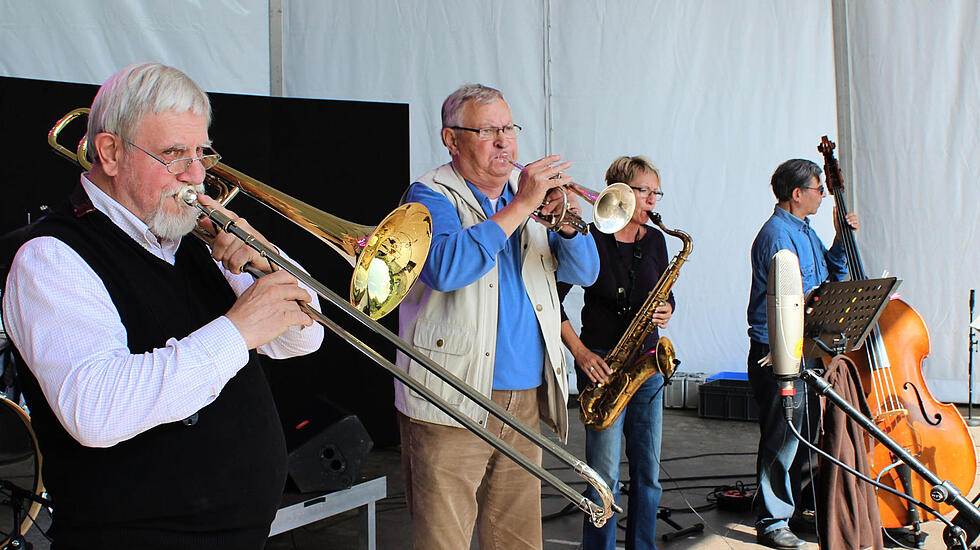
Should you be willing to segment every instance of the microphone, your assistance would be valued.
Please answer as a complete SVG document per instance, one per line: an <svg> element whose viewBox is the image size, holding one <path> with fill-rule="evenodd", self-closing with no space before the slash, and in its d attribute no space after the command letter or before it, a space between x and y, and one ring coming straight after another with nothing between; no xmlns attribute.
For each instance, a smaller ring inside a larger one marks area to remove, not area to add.
<svg viewBox="0 0 980 550"><path fill-rule="evenodd" d="M797 256L789 250L781 249L772 258L768 274L767 289L767 326L773 372L779 382L786 417L791 420L795 391L794 380L799 377L802 361L803 339L804 299L801 273Z"/></svg>

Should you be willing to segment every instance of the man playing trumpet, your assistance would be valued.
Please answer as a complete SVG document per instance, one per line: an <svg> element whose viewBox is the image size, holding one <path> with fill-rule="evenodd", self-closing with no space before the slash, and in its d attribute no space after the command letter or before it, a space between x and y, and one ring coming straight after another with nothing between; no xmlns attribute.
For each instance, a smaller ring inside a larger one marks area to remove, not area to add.
<svg viewBox="0 0 980 550"><path fill-rule="evenodd" d="M540 418L563 438L567 437L567 376L562 349L556 279L583 286L591 285L598 273L598 256L593 238L564 226L554 233L528 218L537 208L544 215L562 209L562 194L554 187L569 180L563 173L571 164L552 154L516 170L518 127L500 91L480 85L462 85L443 102L441 137L453 160L423 175L409 189L404 200L422 202L432 214L434 238L419 282L400 306L400 336L475 389L534 428ZM415 532L415 549L468 549L475 524L482 549L542 548L540 481L399 382L395 382L407 495ZM540 465L541 449L503 426L500 421L399 353L398 366ZM570 212L580 212L577 199L568 194Z"/></svg>

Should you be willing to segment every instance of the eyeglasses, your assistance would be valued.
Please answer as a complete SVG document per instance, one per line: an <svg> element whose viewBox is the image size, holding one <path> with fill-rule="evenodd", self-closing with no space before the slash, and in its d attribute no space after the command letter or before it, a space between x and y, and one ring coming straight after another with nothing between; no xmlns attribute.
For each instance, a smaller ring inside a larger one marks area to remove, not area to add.
<svg viewBox="0 0 980 550"><path fill-rule="evenodd" d="M463 130L477 133L481 140L490 140L495 139L498 133L502 135L506 139L514 139L522 131L522 126L515 124L499 127L472 128L457 126L451 126L450 128L458 130Z"/></svg>
<svg viewBox="0 0 980 550"><path fill-rule="evenodd" d="M823 195L825 191L825 185L821 185L817 187L812 187L804 186L801 188L806 189L813 190L817 190L819 194Z"/></svg>
<svg viewBox="0 0 980 550"><path fill-rule="evenodd" d="M637 192L638 195L642 198L647 196L652 193L657 197L657 200L663 200L664 193L660 190L654 190L646 188L640 187L630 186L630 188Z"/></svg>
<svg viewBox="0 0 980 550"><path fill-rule="evenodd" d="M221 159L220 155L210 148L204 148L205 151L210 151L210 153L198 157L182 158L169 161L165 161L127 139L121 138L128 144L142 151L165 166L168 172L174 175L180 175L188 170L194 161L200 161L204 169L207 170L215 166Z"/></svg>

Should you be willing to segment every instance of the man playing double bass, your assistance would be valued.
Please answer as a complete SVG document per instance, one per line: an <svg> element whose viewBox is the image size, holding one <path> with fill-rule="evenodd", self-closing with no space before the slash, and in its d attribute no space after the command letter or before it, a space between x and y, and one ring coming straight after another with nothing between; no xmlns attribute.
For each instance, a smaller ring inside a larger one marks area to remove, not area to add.
<svg viewBox="0 0 980 550"><path fill-rule="evenodd" d="M828 251L810 224L809 217L817 212L825 195L825 186L820 183L821 168L809 160L793 159L780 164L773 174L770 183L777 202L772 215L759 231L751 248L752 280L747 314L749 327L750 348L748 358L748 376L759 409L760 437L757 458L758 491L755 499L757 542L771 548L794 549L806 545L790 530L789 521L799 509L800 474L807 457L807 452L798 452L798 441L788 429L784 419L778 383L771 367L758 364L769 354L766 296L770 261L779 249L789 249L799 258L804 293L828 279L838 281L846 277L847 269L843 240L836 216L834 220L836 234L833 246ZM793 423L804 436L814 439L818 407L817 400L802 380L796 379L794 403ZM857 214L847 213L846 220L853 230L858 230ZM804 366L810 368L823 368L820 359L810 359Z"/></svg>

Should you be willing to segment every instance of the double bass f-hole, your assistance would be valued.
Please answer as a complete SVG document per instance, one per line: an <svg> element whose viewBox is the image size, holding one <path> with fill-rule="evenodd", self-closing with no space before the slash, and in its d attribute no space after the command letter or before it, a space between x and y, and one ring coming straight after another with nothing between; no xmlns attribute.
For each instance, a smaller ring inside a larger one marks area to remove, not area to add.
<svg viewBox="0 0 980 550"><path fill-rule="evenodd" d="M906 382L903 386L903 389L911 389L915 394L922 414L925 419L925 421L931 425L938 426L942 421L942 414L937 412L931 416L936 422L932 422L928 417L930 416L925 409L923 401L918 389L915 385L910 382Z"/></svg>

